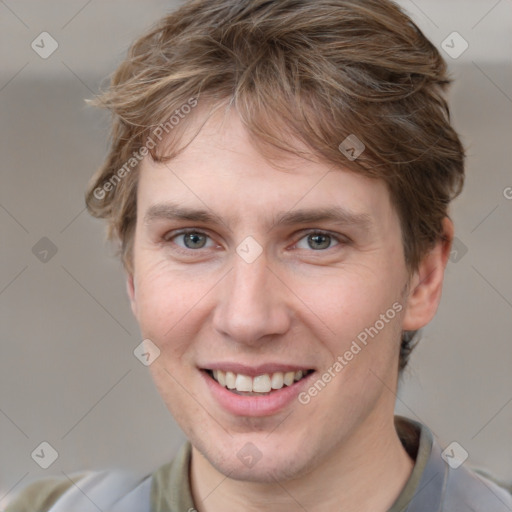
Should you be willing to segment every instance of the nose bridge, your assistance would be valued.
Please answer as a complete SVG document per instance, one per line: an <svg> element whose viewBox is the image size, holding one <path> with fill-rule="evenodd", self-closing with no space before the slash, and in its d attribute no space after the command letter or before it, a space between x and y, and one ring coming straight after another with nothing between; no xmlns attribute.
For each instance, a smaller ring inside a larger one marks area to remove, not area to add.
<svg viewBox="0 0 512 512"><path fill-rule="evenodd" d="M289 321L285 303L277 280L267 266L266 259L262 253L256 260L249 263L237 255L234 256L233 268L224 282L219 300L216 306L215 319L215 326L218 331L236 341L244 343L253 343L268 335L282 334L287 330Z"/></svg>

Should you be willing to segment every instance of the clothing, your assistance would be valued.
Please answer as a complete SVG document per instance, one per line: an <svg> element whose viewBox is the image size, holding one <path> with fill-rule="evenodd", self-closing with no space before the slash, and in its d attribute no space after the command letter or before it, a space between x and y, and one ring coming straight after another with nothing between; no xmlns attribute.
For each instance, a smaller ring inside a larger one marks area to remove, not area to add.
<svg viewBox="0 0 512 512"><path fill-rule="evenodd" d="M30 485L7 507L6 512L95 512L99 510L113 512L195 512L189 481L189 469L191 446L188 441L171 462L162 466L153 474L141 479L125 471L110 471L90 472L74 476L79 489L67 479L52 479L36 482ZM415 461L413 470L407 482L389 512L512 512L512 494L488 479L462 466L454 470L441 458L441 449L428 428L414 421L396 416L395 423L400 440L409 454Z"/></svg>

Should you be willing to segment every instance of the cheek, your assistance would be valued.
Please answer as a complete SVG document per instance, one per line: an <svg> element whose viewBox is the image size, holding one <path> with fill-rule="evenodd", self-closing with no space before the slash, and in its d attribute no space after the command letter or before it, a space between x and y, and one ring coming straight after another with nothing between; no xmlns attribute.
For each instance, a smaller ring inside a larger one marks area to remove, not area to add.
<svg viewBox="0 0 512 512"><path fill-rule="evenodd" d="M160 347L170 349L170 343L172 339L172 351L179 351L182 344L179 340L186 340L190 330L197 324L197 314L200 310L201 302L211 287L205 279L194 278L186 273L172 270L165 261L161 261L144 265L142 261L136 271L136 281L135 296L137 307L137 319L143 336L156 341Z"/></svg>
<svg viewBox="0 0 512 512"><path fill-rule="evenodd" d="M314 278L310 277L295 281L293 288L304 303L317 319L319 327L323 325L326 332L344 340L352 339L366 327L372 325L397 301L401 301L401 280L399 276L392 273L391 269L384 270L367 267L360 268L341 268L322 276L318 275Z"/></svg>
<svg viewBox="0 0 512 512"><path fill-rule="evenodd" d="M382 376L393 373L398 359L398 354L402 315L404 310L402 292L405 278L398 265L385 264L378 266L356 267L340 269L328 279L313 280L315 286L308 285L304 282L299 291L309 309L315 314L315 337L320 341L329 354L325 362L325 372L330 368L336 376L331 391L337 390L332 400L350 400L351 396L361 396L361 390L366 389L369 396L373 396L373 392L382 385L375 375ZM337 368L331 368L338 361Z"/></svg>

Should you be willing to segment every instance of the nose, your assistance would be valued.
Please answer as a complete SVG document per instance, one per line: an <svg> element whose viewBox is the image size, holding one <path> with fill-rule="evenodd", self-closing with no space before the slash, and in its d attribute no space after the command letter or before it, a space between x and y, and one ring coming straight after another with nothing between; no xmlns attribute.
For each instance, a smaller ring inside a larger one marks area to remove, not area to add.
<svg viewBox="0 0 512 512"><path fill-rule="evenodd" d="M247 345L259 345L277 335L282 335L290 328L291 318L289 307L286 300L286 288L267 265L267 261L263 252L253 263L248 263L236 255L234 257L234 265L219 289L219 295L213 319L214 328L222 335L235 342Z"/></svg>

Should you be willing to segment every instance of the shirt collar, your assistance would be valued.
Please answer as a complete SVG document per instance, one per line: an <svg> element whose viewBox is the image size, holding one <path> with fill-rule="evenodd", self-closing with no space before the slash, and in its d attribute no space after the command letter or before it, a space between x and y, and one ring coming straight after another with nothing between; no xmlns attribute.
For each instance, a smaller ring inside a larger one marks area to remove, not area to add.
<svg viewBox="0 0 512 512"><path fill-rule="evenodd" d="M439 510L440 502L445 474L444 463L440 454L440 448L434 440L431 431L425 426L417 422L400 416L395 416L395 425L399 437L407 452L415 462L411 475L389 512L430 512ZM189 475L191 454L191 442L186 442L180 449L173 460L153 473L151 492L151 512L182 512L195 509L191 492Z"/></svg>

